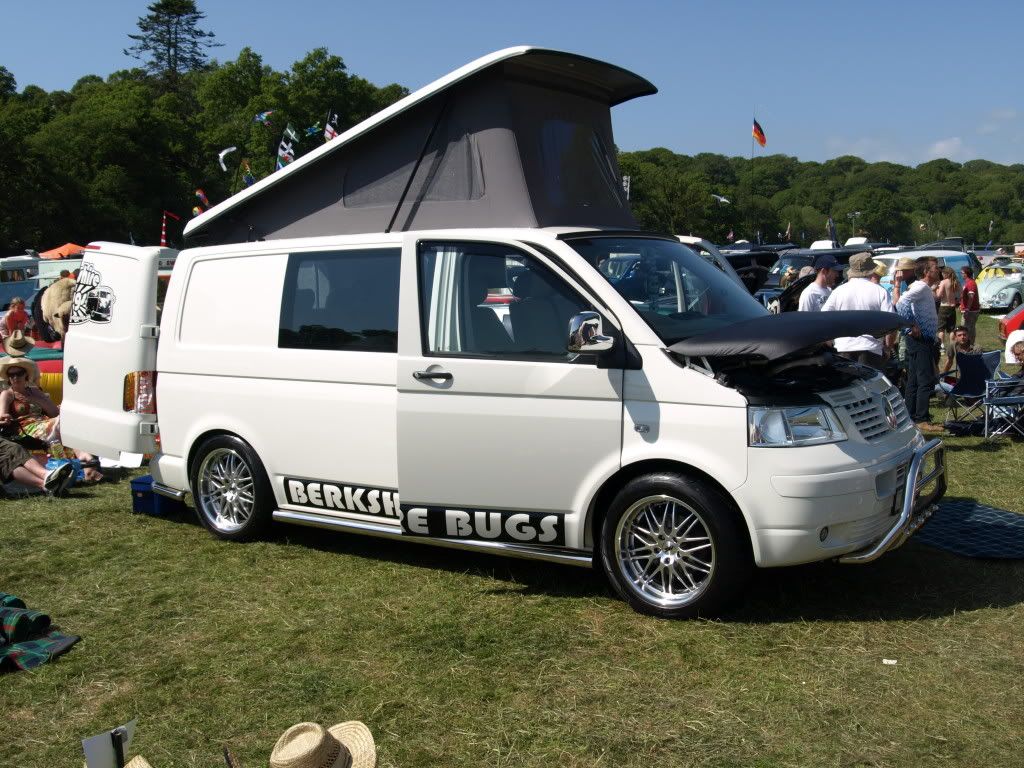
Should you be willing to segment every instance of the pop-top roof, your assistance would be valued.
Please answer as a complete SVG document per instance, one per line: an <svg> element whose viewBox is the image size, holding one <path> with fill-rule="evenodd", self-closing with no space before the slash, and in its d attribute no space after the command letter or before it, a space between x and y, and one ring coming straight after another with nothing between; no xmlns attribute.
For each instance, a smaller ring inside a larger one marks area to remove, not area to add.
<svg viewBox="0 0 1024 768"><path fill-rule="evenodd" d="M636 226L622 191L611 132L610 107L657 90L649 81L614 65L564 52L525 46L490 53L425 86L190 221L184 233L194 245L250 240L430 228L508 226Z"/></svg>

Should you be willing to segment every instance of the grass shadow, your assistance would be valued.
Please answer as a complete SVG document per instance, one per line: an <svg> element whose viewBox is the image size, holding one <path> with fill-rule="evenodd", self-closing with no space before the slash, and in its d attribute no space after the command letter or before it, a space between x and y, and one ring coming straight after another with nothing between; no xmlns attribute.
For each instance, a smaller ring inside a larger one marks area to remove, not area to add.
<svg viewBox="0 0 1024 768"><path fill-rule="evenodd" d="M901 549L865 566L847 566L834 563L821 563L782 569L769 569L759 572L747 600L727 617L728 621L763 623L794 621L853 621L908 620L943 617L966 611L1011 606L1024 603L1024 560L988 560L963 557L911 541Z"/></svg>
<svg viewBox="0 0 1024 768"><path fill-rule="evenodd" d="M746 593L735 608L723 617L727 622L766 623L809 621L860 621L901 620L949 616L959 612L1024 603L1024 561L972 559L955 555L911 541L902 548L866 566L846 566L827 562L787 568L757 570ZM411 579L416 568L491 579L498 583L482 591L490 596L526 596L539 595L560 598L613 597L613 592L601 570L596 570L439 547L413 541L399 541L280 523L272 527L269 542L275 546L303 548L400 565L409 568ZM158 518L176 524L200 525L192 507Z"/></svg>
<svg viewBox="0 0 1024 768"><path fill-rule="evenodd" d="M275 540L282 545L302 547L399 564L413 568L445 571L495 579L507 585L484 591L488 594L543 595L557 597L591 597L611 593L602 575L592 569L447 548L414 541L398 541L363 535L326 531L310 527L279 525L275 527Z"/></svg>

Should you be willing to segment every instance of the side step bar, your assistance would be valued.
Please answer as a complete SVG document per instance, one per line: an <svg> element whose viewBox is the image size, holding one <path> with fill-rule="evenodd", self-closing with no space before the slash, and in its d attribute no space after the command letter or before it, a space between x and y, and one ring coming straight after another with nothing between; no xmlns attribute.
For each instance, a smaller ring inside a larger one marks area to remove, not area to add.
<svg viewBox="0 0 1024 768"><path fill-rule="evenodd" d="M183 501L186 495L186 491L179 490L154 482L152 485L152 492L177 501Z"/></svg>
<svg viewBox="0 0 1024 768"><path fill-rule="evenodd" d="M587 568L592 566L592 556L577 550L551 548L501 542L413 536L403 533L400 527L290 511L278 510L273 513L273 520L308 526L431 545L448 548L475 551L524 559L539 560Z"/></svg>

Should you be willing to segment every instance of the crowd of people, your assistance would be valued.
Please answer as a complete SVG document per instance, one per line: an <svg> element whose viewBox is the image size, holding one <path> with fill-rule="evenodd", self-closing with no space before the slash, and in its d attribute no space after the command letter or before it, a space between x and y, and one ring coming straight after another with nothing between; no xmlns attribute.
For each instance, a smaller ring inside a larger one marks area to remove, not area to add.
<svg viewBox="0 0 1024 768"><path fill-rule="evenodd" d="M815 280L804 289L799 298L799 311L871 310L897 313L906 327L881 339L868 335L834 339L834 349L843 357L884 371L889 359L899 356L906 368L905 400L912 419L924 433L942 433L945 427L932 421L928 403L936 388L943 352L946 359L941 373L948 374L955 364L957 353L981 353L976 344L976 325L980 307L977 285L971 267L962 267L963 285L951 268L940 268L936 257L901 257L892 272L892 295L879 283L887 270L866 251L850 257L846 282L836 287L843 269L831 254L822 255L814 262ZM958 312L963 320L958 324Z"/></svg>
<svg viewBox="0 0 1024 768"><path fill-rule="evenodd" d="M31 489L59 495L75 480L74 473L81 467L81 480L94 483L102 478L96 457L84 452L65 447L60 440L60 408L41 386L39 365L29 355L37 344L30 334L34 326L32 317L26 310L25 300L14 296L0 322L0 338L5 356L0 359L0 453L0 481L4 484L15 481ZM53 292L63 304L70 304L69 288L73 291L74 275L64 270ZM56 311L71 311L61 305ZM71 459L77 460L78 468L72 463Z"/></svg>

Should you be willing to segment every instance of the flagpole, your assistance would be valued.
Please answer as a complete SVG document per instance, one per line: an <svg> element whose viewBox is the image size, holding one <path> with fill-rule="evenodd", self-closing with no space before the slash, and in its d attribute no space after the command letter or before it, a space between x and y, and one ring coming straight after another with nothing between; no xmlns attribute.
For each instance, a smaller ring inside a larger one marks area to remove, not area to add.
<svg viewBox="0 0 1024 768"><path fill-rule="evenodd" d="M754 150L754 144L755 140L753 134L753 125L756 121L756 114L752 113L750 155L749 166L750 164L749 177L748 181L749 187L747 209L748 227L752 226L753 200L753 190L754 168L753 164Z"/></svg>

